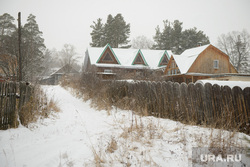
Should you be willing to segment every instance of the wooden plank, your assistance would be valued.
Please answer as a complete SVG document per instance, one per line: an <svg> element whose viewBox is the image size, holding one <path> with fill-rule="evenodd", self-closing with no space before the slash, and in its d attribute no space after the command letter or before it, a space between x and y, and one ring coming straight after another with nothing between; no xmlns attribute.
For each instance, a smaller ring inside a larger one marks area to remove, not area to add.
<svg viewBox="0 0 250 167"><path fill-rule="evenodd" d="M237 128L238 126L241 131L245 131L244 130L247 124L248 119L247 116L246 112L244 99L243 92L241 88L237 86L235 86L234 88L233 86L232 92L233 96L234 108L237 113L237 119L238 117L237 122L238 120L237 124Z"/></svg>
<svg viewBox="0 0 250 167"><path fill-rule="evenodd" d="M195 100L196 104L195 105L197 109L196 112L197 118L196 123L198 124L202 124L204 121L204 103L203 105L204 99L204 88L202 84L200 83L196 83L194 87L195 87L196 97L196 102Z"/></svg>
<svg viewBox="0 0 250 167"><path fill-rule="evenodd" d="M167 102L168 106L169 106L169 110L168 115L170 119L173 119L174 117L174 106L173 102L174 104L174 99L173 86L173 82L168 81L167 84L167 88L166 86L167 90L167 100L166 98Z"/></svg>
<svg viewBox="0 0 250 167"><path fill-rule="evenodd" d="M219 120L222 118L222 107L221 103L222 99L221 88L219 85L215 84L213 86L213 99L212 103L213 109L213 117L216 118L217 118L217 120L216 119L214 123L216 127L217 124L219 124L221 123L217 121Z"/></svg>
<svg viewBox="0 0 250 167"><path fill-rule="evenodd" d="M182 121L187 122L189 122L190 118L189 119L188 107L189 103L188 98L188 88L187 84L183 82L182 84L181 82L180 89L180 109L182 117Z"/></svg>
<svg viewBox="0 0 250 167"><path fill-rule="evenodd" d="M247 119L246 120L247 124L246 127L246 131L244 131L248 134L250 134L250 87L248 87L243 90L243 94L245 102L246 114Z"/></svg>
<svg viewBox="0 0 250 167"><path fill-rule="evenodd" d="M214 119L215 119L217 118L213 117L212 108L213 110L212 103L212 91L213 87L212 89L212 84L208 83L207 82L204 86L205 95L204 100L204 119L207 125L208 123L208 125L212 124Z"/></svg>
<svg viewBox="0 0 250 167"><path fill-rule="evenodd" d="M189 100L188 104L189 102L188 109L189 117L189 121L193 123L194 122L196 122L197 118L196 111L197 113L196 109L197 111L196 104L196 97L195 88L193 83L189 83L188 86L188 102Z"/></svg>
<svg viewBox="0 0 250 167"><path fill-rule="evenodd" d="M221 123L222 127L229 128L236 128L236 123L235 119L237 116L237 115L234 109L233 104L232 90L231 89L229 86L224 86L221 88L222 98L222 102L221 100L223 112L222 113ZM228 121L229 120L231 121Z"/></svg>

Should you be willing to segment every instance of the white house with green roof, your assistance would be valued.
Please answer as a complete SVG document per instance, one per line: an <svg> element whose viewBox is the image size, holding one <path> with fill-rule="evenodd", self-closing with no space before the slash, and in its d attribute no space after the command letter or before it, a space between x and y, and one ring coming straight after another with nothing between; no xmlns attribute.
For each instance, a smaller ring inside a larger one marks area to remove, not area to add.
<svg viewBox="0 0 250 167"><path fill-rule="evenodd" d="M134 73L139 73L147 70L158 71L163 71L165 68L169 60L172 53L170 50L157 50L135 49L113 48L108 44L104 47L90 47L86 49L83 67L83 72L89 72L91 71L103 76L103 78L107 78L112 77L119 74Z"/></svg>

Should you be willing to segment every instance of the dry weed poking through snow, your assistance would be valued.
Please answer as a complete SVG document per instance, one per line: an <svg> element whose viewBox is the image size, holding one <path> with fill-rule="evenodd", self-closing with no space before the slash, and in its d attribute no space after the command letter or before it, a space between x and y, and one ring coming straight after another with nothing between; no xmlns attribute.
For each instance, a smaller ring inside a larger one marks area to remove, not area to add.
<svg viewBox="0 0 250 167"><path fill-rule="evenodd" d="M114 121L113 128L119 133L114 133L111 135L106 135L100 136L98 145L94 146L95 155L100 159L95 159L97 166L172 166L176 166L191 165L192 157L192 147L246 147L246 144L243 139L245 135L241 133L232 132L216 129L211 129L194 126L190 126L177 122L166 119L161 119L153 117L143 117L136 115L131 111L110 111Z"/></svg>

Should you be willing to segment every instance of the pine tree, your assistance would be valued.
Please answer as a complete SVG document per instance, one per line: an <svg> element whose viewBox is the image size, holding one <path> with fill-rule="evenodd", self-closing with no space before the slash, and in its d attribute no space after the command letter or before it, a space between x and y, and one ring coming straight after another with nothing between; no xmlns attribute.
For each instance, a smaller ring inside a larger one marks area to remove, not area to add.
<svg viewBox="0 0 250 167"><path fill-rule="evenodd" d="M195 28L183 31L182 23L183 25L183 23L178 20L176 20L172 23L167 20L164 21L164 28L162 32L160 31L159 26L157 26L156 31L154 38L156 44L152 47L155 49L171 50L176 54L180 54L185 50L190 48L195 47L201 42L204 45L209 43L209 40L207 36L201 31L197 31L197 29Z"/></svg>
<svg viewBox="0 0 250 167"><path fill-rule="evenodd" d="M194 28L188 29L184 31L183 32L183 39L184 39L183 43L183 47L186 48L191 48L196 47L200 42L203 45L211 43L209 42L209 38L202 32L204 31L197 31L197 29L195 26Z"/></svg>
<svg viewBox="0 0 250 167"><path fill-rule="evenodd" d="M16 70L17 66L16 67L17 53L17 29L15 24L13 23L15 19L10 15L8 13L4 13L4 14L0 16L0 68L4 73L8 77L17 75L16 74Z"/></svg>
<svg viewBox="0 0 250 167"><path fill-rule="evenodd" d="M171 36L172 45L171 49L174 53L179 54L183 52L182 44L183 42L182 35L183 37L182 30L182 25L183 23L177 20L175 20L172 24L173 26Z"/></svg>
<svg viewBox="0 0 250 167"><path fill-rule="evenodd" d="M117 48L120 46L118 45L124 45L128 44L129 40L128 40L130 33L130 24L126 24L126 22L124 20L123 16L121 14L117 14L114 18L114 23L113 21L114 29L113 27L114 32L113 34L114 40L113 38L114 42L114 46L112 47Z"/></svg>
<svg viewBox="0 0 250 167"><path fill-rule="evenodd" d="M161 37L161 33L160 28L158 25L155 30L156 30L156 33L154 37L153 38L155 42L155 45L154 43L153 48L159 50L163 47Z"/></svg>
<svg viewBox="0 0 250 167"><path fill-rule="evenodd" d="M23 79L27 81L33 81L35 80L37 75L43 70L42 64L43 58L43 54L46 48L44 44L44 40L42 37L42 33L39 29L38 25L35 19L36 18L34 15L30 14L28 17L27 22L24 26L22 30L22 51L23 59L22 57L23 63L22 61L23 69Z"/></svg>
<svg viewBox="0 0 250 167"><path fill-rule="evenodd" d="M171 50L173 45L173 41L172 43L173 38L172 36L173 28L171 27L171 23L167 20L163 21L164 23L164 28L162 34L160 36L162 44L161 48L162 50L166 49L167 50Z"/></svg>
<svg viewBox="0 0 250 167"><path fill-rule="evenodd" d="M1 52L0 54L4 54L3 53L7 54L9 53L11 48L9 46L10 41L13 34L15 33L16 29L16 25L13 23L15 19L10 15L8 13L4 13L4 14L0 16L0 52Z"/></svg>
<svg viewBox="0 0 250 167"><path fill-rule="evenodd" d="M102 24L102 20L103 19L99 18L98 17L97 22L92 22L95 24L93 25L89 26L93 29L91 33L92 41L93 42L89 44L93 47L101 47L105 45L104 32L104 25Z"/></svg>
<svg viewBox="0 0 250 167"><path fill-rule="evenodd" d="M114 23L114 19L112 15L110 13L107 18L107 20L105 24L104 31L104 40L107 45L108 42L111 46L112 48L114 45L114 30L115 28Z"/></svg>
<svg viewBox="0 0 250 167"><path fill-rule="evenodd" d="M110 13L107 18L107 20L104 26L102 24L100 19L97 20L97 23L94 22L94 25L91 26L92 30L93 29L91 34L92 40L91 46L104 46L108 43L109 43L111 47L115 48L122 47L127 44L128 44L129 40L128 40L130 33L130 24L126 24L122 15L121 14L117 14L114 18Z"/></svg>

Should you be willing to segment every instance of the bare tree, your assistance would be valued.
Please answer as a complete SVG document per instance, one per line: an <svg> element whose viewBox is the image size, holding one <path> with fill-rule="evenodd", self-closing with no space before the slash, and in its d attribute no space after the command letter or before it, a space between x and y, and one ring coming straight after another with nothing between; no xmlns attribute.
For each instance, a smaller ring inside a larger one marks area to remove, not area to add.
<svg viewBox="0 0 250 167"><path fill-rule="evenodd" d="M75 47L73 45L69 44L64 44L64 45L63 49L59 52L60 61L62 66L68 65L72 67L76 65L79 58L77 55L76 50L75 52Z"/></svg>
<svg viewBox="0 0 250 167"><path fill-rule="evenodd" d="M222 34L218 39L218 47L223 51L229 56L231 62L238 72L243 73L245 73L250 72L249 65L250 67L250 36L246 30L241 31L243 32L236 31L230 32L227 34Z"/></svg>
<svg viewBox="0 0 250 167"><path fill-rule="evenodd" d="M130 47L137 49L149 49L153 46L154 42L145 36L141 35L143 36L138 36L132 40L132 46Z"/></svg>

